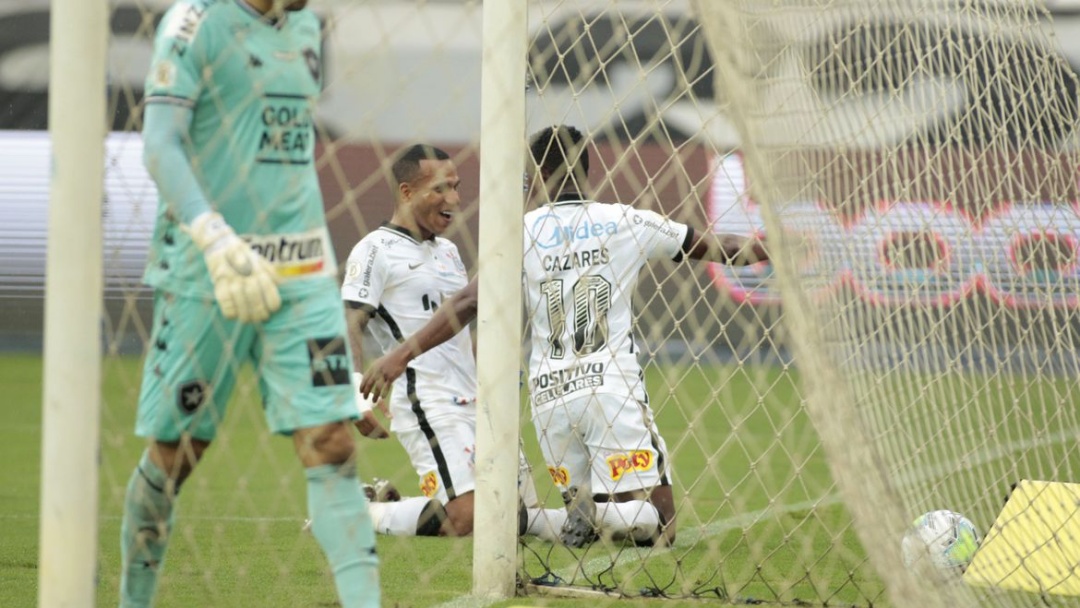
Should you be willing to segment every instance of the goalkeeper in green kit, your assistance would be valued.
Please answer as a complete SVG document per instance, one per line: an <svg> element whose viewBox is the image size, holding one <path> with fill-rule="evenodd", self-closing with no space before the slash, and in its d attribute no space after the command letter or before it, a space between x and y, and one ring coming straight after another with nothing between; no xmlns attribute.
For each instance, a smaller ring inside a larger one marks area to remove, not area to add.
<svg viewBox="0 0 1080 608"><path fill-rule="evenodd" d="M166 13L157 31L151 68L147 80L143 135L147 168L157 184L160 202L145 279L155 290L153 329L144 367L135 433L149 442L128 484L121 535L121 607L150 607L172 531L178 490L213 440L242 363L250 362L257 372L267 423L272 432L291 437L305 472L312 531L331 564L340 601L345 608L380 605L374 533L355 465L351 421L357 417L345 320L314 162L313 110L321 89L320 24L302 0L180 0Z"/></svg>

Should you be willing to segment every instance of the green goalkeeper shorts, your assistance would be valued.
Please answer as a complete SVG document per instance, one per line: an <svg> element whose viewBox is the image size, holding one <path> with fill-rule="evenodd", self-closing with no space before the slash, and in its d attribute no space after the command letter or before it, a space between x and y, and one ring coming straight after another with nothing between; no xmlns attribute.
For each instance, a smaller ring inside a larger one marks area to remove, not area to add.
<svg viewBox="0 0 1080 608"><path fill-rule="evenodd" d="M152 335L145 360L136 426L136 435L167 442L179 440L183 433L207 442L214 438L241 369L250 361L258 381L267 425L272 432L289 435L294 430L358 417L351 380L352 363L346 332L343 306L337 291L331 288L283 302L281 309L263 324L246 324L224 319L215 301L156 291Z"/></svg>

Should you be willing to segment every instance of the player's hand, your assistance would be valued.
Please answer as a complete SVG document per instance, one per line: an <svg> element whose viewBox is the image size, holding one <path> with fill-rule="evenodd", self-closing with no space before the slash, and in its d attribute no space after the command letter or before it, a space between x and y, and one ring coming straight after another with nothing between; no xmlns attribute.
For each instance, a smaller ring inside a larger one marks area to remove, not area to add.
<svg viewBox="0 0 1080 608"><path fill-rule="evenodd" d="M376 402L386 396L392 383L405 372L408 363L407 352L399 348L378 359L367 369L360 387L360 394Z"/></svg>
<svg viewBox="0 0 1080 608"><path fill-rule="evenodd" d="M263 322L282 305L277 285L277 275L272 265L264 258L254 252L248 244L238 237L220 214L208 212L196 218L186 230L203 253L214 288L214 294L225 318L238 320L242 322Z"/></svg>
<svg viewBox="0 0 1080 608"><path fill-rule="evenodd" d="M360 417L353 424L363 436L375 439L386 439L390 434L375 415L374 410L379 410L387 419L391 418L385 400L375 401L364 396L358 391L354 394L355 404ZM363 384L364 376L358 372L353 372L353 385L358 387Z"/></svg>

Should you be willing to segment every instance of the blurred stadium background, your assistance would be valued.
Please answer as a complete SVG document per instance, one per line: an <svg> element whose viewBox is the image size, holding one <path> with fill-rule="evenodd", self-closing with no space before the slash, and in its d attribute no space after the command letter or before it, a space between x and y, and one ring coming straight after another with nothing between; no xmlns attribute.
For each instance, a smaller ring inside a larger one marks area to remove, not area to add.
<svg viewBox="0 0 1080 608"><path fill-rule="evenodd" d="M686 2L666 2L664 12L655 16L652 2L619 1L615 10L600 1L594 14L550 1L544 32L578 31L587 20L596 34L633 40L633 55L624 47L597 45L598 61L606 66L606 79L594 79L580 72L591 68L570 55L550 76L541 97L534 86L528 92L531 131L574 101L577 115L570 118L596 135L600 154L623 164L598 190L599 199L640 200L683 219L739 226L747 221L746 214L724 214L741 202L741 168L712 174L714 159L707 150L737 150L737 134L725 115L725 99L715 88L706 44ZM333 237L340 260L375 218L387 217L392 201L379 164L388 149L423 138L454 151L462 173L464 199L470 203L468 222L453 235L468 258L475 253L479 115L481 10L478 3L455 0L422 3L421 20L455 24L440 31L439 40L388 38L379 28L412 19L419 3L408 0L374 0L362 3L312 2L329 29L325 51L328 87L317 118L332 150L319 165ZM0 0L0 301L0 344L4 349L37 350L41 344L48 164L46 129L49 0ZM109 144L107 200L105 205L108 340L123 352L137 352L148 312L149 294L137 283L155 208L155 193L141 166L137 108L150 55L149 37L169 1L113 2L109 97L114 135ZM1057 105L1076 117L1076 87L1053 89L1060 99L1011 98L991 101L966 93L963 77L945 72L939 78L952 83L952 101L919 116L876 105L871 91L849 103L854 114L876 109L882 128L823 166L832 198L849 206L838 215L857 216L852 190L862 188L876 196L890 187L865 176L875 161L874 148L933 130L959 129L970 104ZM1080 0L1047 2L1057 48L1021 40L1017 56L1036 63L1057 59L1075 74L1080 68ZM836 67L846 73L887 68L862 65L858 58L875 43L874 31L840 20L820 35L820 42L844 39L851 65ZM752 271L736 277L721 272L715 277L718 294L707 306L724 308L727 290L756 304L773 304L776 298ZM728 339L715 347L736 352L764 344L753 328L774 323L773 310L759 310L749 322L728 324ZM539 69L550 68L565 39L541 32L538 23L529 61ZM950 194L957 208L987 209L977 178L969 178ZM992 194L1017 205L1076 202L1046 200L1042 193L1017 189ZM939 158L975 169L1002 168L1006 159ZM971 290L971 276L954 276L954 283L940 288L945 296ZM966 77L1003 70L1002 59L989 56ZM1030 158L1026 171L1041 172L1067 158ZM1074 149L1077 133L1061 130L1050 134L1062 149ZM944 201L942 185L923 184L918 199ZM949 45L938 45L931 26L926 53L950 53ZM1059 218L1064 232L1077 232L1076 214ZM646 277L640 287L643 296L654 292L657 284ZM644 77L637 77L638 62L655 64ZM977 31L964 43L973 47L983 44ZM662 323L672 318L658 310L649 315ZM684 34L673 53L671 31ZM1075 252L1061 251L1075 272ZM642 301L662 308L664 299L643 297ZM629 140L636 144L630 159L622 152ZM611 98L620 98L619 114L611 114ZM912 157L910 174L918 175L920 160ZM1076 280L1062 284L1065 291L1078 292ZM933 65L952 65L946 56L935 59ZM822 239L843 237L834 227ZM888 31L887 15L874 26ZM671 327L662 327L655 334L668 336ZM996 299L1014 303L1006 294Z"/></svg>
<svg viewBox="0 0 1080 608"><path fill-rule="evenodd" d="M800 34L799 51L770 55L767 27L747 53L767 67L765 81L812 88L812 96L838 102L799 143L770 160L772 199L789 202L787 224L810 244L796 269L808 293L844 293L831 302L858 356L841 363L898 373L881 379L854 375L870 434L880 442L886 468L913 512L948 502L986 526L998 510L1004 489L1019 475L1067 478L1076 468L1075 372L1080 366L1080 204L1075 161L1080 150L1080 0L1047 1L1036 25L1042 34L949 21L932 11L903 14L903 5L947 6L949 2L892 1L893 12L858 8L819 17ZM833 461L826 466L822 439L843 445L844 434L810 420L800 377L788 367L790 337L780 322L779 291L768 268L700 270L663 264L642 276L637 295L646 345L663 352L648 366L660 420L686 477L680 480L687 523L716 536L676 555L679 592L703 578L780 601L877 603L885 595L855 537ZM717 86L708 42L689 0L531 0L527 130L561 119L591 134L608 177L596 179L597 199L626 201L726 231L759 232L765 223L749 188L729 96ZM327 29L324 53L327 88L319 110L318 168L339 261L361 235L390 215L392 199L383 168L390 151L421 139L449 150L460 168L467 220L450 234L475 269L479 174L481 3L463 0L312 0ZM138 283L157 202L142 166L138 111L153 31L169 0L114 0L107 93L113 126L106 153L104 339L110 357L105 432L103 538L112 532L121 484L139 443L129 433L138 366L149 328L150 292ZM47 127L49 0L0 0L0 351L41 352L49 162ZM303 508L277 496L295 473L283 459L260 477L272 505L238 506L228 516L257 518L272 512L280 529L254 533L269 546L302 547L292 524ZM264 450L252 386L240 395L247 409L232 427L245 447L234 452L256 460ZM187 495L210 522L217 515L215 499L234 491L227 470ZM413 546L396 542L388 550L405 568L397 593L409 594L421 569L410 571ZM953 3L986 10L1034 5L1024 0ZM1015 73L1014 86L983 94L987 79ZM795 56L829 57L804 79ZM544 568L573 569L567 555L538 558ZM383 443L374 462L402 462L402 455ZM406 465L387 474L406 485L413 473ZM457 562L468 551L458 543L442 558ZM761 2L776 9L778 24L784 7L815 2ZM572 47L584 29L593 34L585 49ZM971 117L1004 116L990 128ZM786 134L782 118L770 133L779 141ZM207 540L177 548L197 555ZM309 560L282 561L296 574Z"/></svg>

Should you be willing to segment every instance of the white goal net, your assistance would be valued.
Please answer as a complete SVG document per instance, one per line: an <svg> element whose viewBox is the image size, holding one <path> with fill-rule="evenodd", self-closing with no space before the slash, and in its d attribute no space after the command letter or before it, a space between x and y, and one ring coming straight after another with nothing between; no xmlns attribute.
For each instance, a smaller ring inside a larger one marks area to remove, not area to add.
<svg viewBox="0 0 1080 608"><path fill-rule="evenodd" d="M799 606L1069 605L1080 591L1071 536L1079 499L1050 501L1058 513L1019 544L998 516L1017 482L1080 482L1080 318L1080 141L1080 2L1023 0L528 0L526 60L516 81L496 84L524 92L525 131L497 153L527 155L527 136L550 125L569 124L583 132L592 161L587 197L660 213L697 230L761 238L773 260L744 266L662 261L646 264L634 290L634 345L666 462L641 461L634 446L607 464L612 479L634 470L669 465L678 532L670 546L602 538L580 549L525 535L515 546L513 603L557 606L614 605L628 597ZM533 204L525 200L480 200L481 174L482 41L498 53L500 32L482 31L486 4L476 0L311 0L322 28L320 82L311 146L341 282L352 246L393 216L395 183L388 170L396 152L412 143L428 143L448 152L460 175L461 212L444 236L457 246L469 277L477 274L479 243L506 235L480 231L479 215L486 206ZM290 442L268 431L258 368L242 371L214 444L182 490L158 592L157 606L333 606L337 598L329 565L313 536L301 530L307 515L304 474ZM151 291L140 280L158 203L153 182L142 168L144 95L154 34L169 0L111 0L107 78L109 135L105 144L103 373L96 604L115 605L120 577L119 533L128 480L145 444L133 432L144 358L154 350ZM49 0L0 1L0 82L3 129L37 133L4 134L19 172L42 171L1 207L0 223L24 221L41 231L47 199L46 56ZM471 596L474 569L498 558L470 539L378 536L383 606L490 605L496 600ZM915 517L935 510L953 510L1001 541L974 578L904 568L900 540ZM389 480L407 497L434 489L431 480L418 475L398 439L374 440L356 436L360 478ZM567 471L545 464L531 417L527 355L500 351L500 359L523 364L520 435L542 507L560 508ZM0 332L28 344L43 286L7 259L0 259L0 310L14 311ZM1039 552L1055 544L1066 564Z"/></svg>

